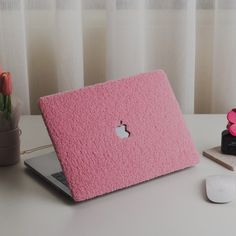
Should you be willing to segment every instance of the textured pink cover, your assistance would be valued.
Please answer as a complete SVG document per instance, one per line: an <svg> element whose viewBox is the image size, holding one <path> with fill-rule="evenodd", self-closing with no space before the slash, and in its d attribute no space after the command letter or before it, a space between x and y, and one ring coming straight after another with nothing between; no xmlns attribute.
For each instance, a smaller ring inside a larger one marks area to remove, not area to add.
<svg viewBox="0 0 236 236"><path fill-rule="evenodd" d="M118 80L112 81L83 88L40 98L39 104L48 130L75 201L80 201L88 199L169 173L195 164L200 160L185 124L180 110L167 78L163 71L156 71ZM126 125L131 135L126 139L118 138L114 129L119 125L121 120Z"/></svg>

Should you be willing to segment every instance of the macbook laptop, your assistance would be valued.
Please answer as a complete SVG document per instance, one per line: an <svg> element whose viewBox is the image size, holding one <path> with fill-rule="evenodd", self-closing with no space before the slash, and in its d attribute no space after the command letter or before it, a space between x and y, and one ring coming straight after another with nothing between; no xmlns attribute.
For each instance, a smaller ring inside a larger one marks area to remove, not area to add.
<svg viewBox="0 0 236 236"><path fill-rule="evenodd" d="M82 201L124 188L182 169L195 165L199 161L199 157L186 126L178 104L165 73L160 70L154 72L144 73L130 77L64 92L40 98L39 103L43 118L54 147L55 152L42 156L29 159L25 161L25 165L68 195L76 201Z"/></svg>

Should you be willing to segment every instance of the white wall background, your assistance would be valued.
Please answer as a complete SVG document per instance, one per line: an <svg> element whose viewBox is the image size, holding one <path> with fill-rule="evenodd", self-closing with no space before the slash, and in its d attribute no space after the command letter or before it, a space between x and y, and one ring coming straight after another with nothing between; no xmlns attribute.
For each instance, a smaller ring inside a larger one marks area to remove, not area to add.
<svg viewBox="0 0 236 236"><path fill-rule="evenodd" d="M37 100L40 96L96 83L142 72L161 68L166 71L183 112L188 113L225 113L231 108L236 106L236 94L234 90L236 86L236 1L228 0L107 0L0 0L0 63L6 70L10 70L13 74L15 93L24 103L23 113L38 113Z"/></svg>

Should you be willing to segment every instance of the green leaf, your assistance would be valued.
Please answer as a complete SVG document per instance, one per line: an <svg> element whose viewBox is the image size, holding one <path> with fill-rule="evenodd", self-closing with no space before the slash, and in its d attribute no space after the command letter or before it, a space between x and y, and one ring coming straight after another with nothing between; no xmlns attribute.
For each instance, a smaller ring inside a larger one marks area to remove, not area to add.
<svg viewBox="0 0 236 236"><path fill-rule="evenodd" d="M6 109L6 97L7 96L3 95L3 111L7 110Z"/></svg>
<svg viewBox="0 0 236 236"><path fill-rule="evenodd" d="M4 107L4 102L3 95L4 94L0 93L0 111L2 111L3 113Z"/></svg>

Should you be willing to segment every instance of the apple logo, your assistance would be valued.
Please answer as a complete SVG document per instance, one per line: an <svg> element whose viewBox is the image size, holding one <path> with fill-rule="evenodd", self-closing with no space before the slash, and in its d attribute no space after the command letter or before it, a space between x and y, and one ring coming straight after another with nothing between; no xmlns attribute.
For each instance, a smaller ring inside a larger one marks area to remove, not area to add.
<svg viewBox="0 0 236 236"><path fill-rule="evenodd" d="M122 123L122 120L119 125L115 128L116 135L120 138L122 139L127 138L130 136L130 133L127 129L127 125Z"/></svg>

